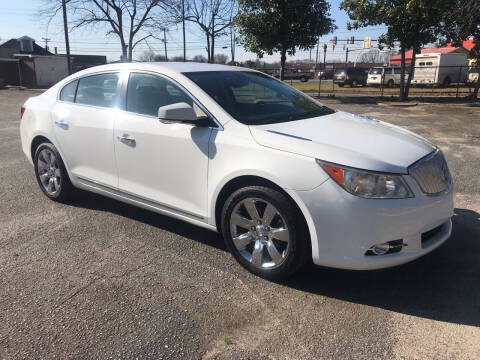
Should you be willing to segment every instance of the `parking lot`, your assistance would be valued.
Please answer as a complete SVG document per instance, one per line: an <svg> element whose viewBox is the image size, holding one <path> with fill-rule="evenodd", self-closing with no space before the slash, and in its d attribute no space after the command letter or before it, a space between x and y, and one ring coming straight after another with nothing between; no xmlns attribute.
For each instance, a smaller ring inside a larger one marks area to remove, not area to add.
<svg viewBox="0 0 480 360"><path fill-rule="evenodd" d="M434 252L410 264L375 272L357 272L308 267L284 283L267 282L244 271L228 253L219 235L191 225L93 194L83 193L71 204L64 205L48 201L38 188L32 168L21 151L19 132L19 107L29 97L40 93L34 91L0 90L0 183L2 196L0 206L0 358L40 358L277 359L479 359L480 352L480 107L471 104L431 102L402 106L365 97L323 99L330 107L371 116L405 127L430 139L444 151L456 183L456 198L453 234L450 240Z"/></svg>

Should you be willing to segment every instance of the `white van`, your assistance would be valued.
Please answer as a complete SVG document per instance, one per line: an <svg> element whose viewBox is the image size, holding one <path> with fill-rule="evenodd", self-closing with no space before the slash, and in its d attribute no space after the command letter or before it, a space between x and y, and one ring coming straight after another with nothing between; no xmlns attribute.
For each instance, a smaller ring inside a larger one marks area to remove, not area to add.
<svg viewBox="0 0 480 360"><path fill-rule="evenodd" d="M391 88L395 86L399 86L401 78L401 67L384 67L386 68L378 67L369 69L367 81L367 86L381 86L383 82L383 86ZM407 81L408 77L409 68L405 68L405 81Z"/></svg>
<svg viewBox="0 0 480 360"><path fill-rule="evenodd" d="M460 82L465 83L467 71L467 55L462 53L430 53L428 54L419 54L416 59L414 77L411 84L420 85L440 85L444 87L448 87L452 83Z"/></svg>

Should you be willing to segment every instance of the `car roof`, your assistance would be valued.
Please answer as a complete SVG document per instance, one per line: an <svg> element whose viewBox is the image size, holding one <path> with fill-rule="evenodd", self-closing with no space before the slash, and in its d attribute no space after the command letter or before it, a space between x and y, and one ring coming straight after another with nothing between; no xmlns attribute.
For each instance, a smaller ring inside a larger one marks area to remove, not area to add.
<svg viewBox="0 0 480 360"><path fill-rule="evenodd" d="M75 74L85 75L91 73L96 73L100 71L131 70L131 69L140 70L162 71L179 73L188 72L215 71L255 71L247 68L224 65L204 63L188 62L133 62L131 63L115 63L97 66L89 68Z"/></svg>

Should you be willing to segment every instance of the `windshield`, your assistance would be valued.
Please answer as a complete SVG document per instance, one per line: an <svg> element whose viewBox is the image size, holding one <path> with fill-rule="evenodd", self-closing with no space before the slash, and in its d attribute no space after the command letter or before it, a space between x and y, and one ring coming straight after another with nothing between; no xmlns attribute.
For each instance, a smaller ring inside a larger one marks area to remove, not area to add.
<svg viewBox="0 0 480 360"><path fill-rule="evenodd" d="M369 74L370 74L374 75L373 74L377 75L382 74L382 70L384 69L380 68L372 68L371 70L370 68Z"/></svg>
<svg viewBox="0 0 480 360"><path fill-rule="evenodd" d="M247 71L209 71L205 72L188 72L183 74L193 81L209 95L226 111L235 119L247 125L260 125L292 121L316 117L333 113L334 111L316 102L280 81L271 78L265 74Z"/></svg>

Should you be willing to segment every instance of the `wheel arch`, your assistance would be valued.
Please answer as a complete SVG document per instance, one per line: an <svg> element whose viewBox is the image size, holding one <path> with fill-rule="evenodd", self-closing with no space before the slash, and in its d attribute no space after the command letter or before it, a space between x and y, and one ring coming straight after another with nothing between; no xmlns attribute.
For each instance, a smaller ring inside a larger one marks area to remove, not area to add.
<svg viewBox="0 0 480 360"><path fill-rule="evenodd" d="M311 221L306 220L310 218L302 209L306 207L298 205L298 199L294 199L289 192L286 191L281 187L272 181L260 176L254 175L240 175L229 180L228 182L224 184L215 200L214 217L215 215L215 224L219 233L222 234L221 223L221 212L224 204L230 194L241 188L249 186L264 186L269 187L278 191L285 195L291 202L301 216L308 236L308 242L311 247L311 238L312 234Z"/></svg>
<svg viewBox="0 0 480 360"><path fill-rule="evenodd" d="M69 176L70 180L71 182L73 178L73 177L70 169L68 164L62 151L56 142L56 141L46 134L42 132L34 135L30 143L30 153L32 164L33 165L35 153L39 145L46 142L51 144L54 145L60 155L62 161Z"/></svg>
<svg viewBox="0 0 480 360"><path fill-rule="evenodd" d="M34 159L36 150L40 144L45 143L45 142L53 144L53 142L49 139L46 137L42 135L35 135L31 142L30 149L30 153L32 160Z"/></svg>

